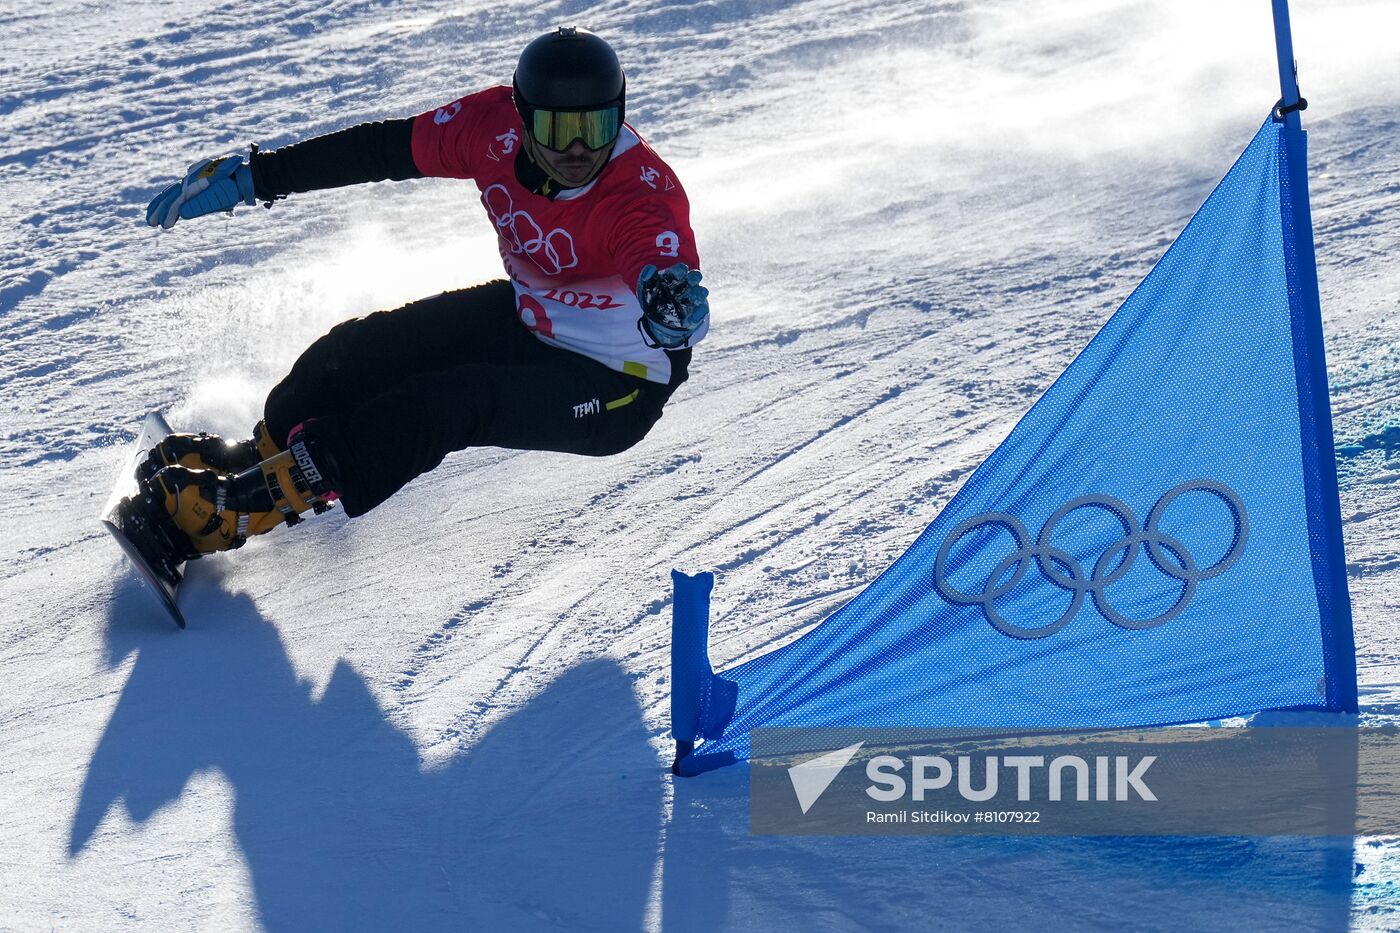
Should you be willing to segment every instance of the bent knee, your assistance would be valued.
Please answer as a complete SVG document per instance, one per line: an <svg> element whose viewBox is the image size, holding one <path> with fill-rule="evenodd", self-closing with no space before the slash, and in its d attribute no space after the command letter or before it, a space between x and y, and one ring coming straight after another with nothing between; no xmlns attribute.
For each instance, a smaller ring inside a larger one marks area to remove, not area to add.
<svg viewBox="0 0 1400 933"><path fill-rule="evenodd" d="M627 419L621 419L607 430L601 431L592 439L586 454L590 456L604 457L619 454L635 446L643 440L661 418L661 411L642 408L635 411Z"/></svg>

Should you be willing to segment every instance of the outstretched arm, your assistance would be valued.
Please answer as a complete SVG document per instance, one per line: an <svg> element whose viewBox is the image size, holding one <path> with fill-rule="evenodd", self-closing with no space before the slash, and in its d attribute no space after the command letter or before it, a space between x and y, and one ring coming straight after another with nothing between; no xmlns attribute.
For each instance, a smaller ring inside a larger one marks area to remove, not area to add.
<svg viewBox="0 0 1400 933"><path fill-rule="evenodd" d="M402 180L424 177L413 161L412 142L413 118L362 124L271 151L255 150L250 161L256 199L267 202L295 193L387 180Z"/></svg>
<svg viewBox="0 0 1400 933"><path fill-rule="evenodd" d="M195 162L184 179L167 187L148 205L147 224L168 229L178 221L220 211L231 211L240 203L251 205L260 199L267 204L293 193L385 180L401 180L423 176L412 157L412 118L363 124L271 151L261 151L254 146L248 160L236 155Z"/></svg>

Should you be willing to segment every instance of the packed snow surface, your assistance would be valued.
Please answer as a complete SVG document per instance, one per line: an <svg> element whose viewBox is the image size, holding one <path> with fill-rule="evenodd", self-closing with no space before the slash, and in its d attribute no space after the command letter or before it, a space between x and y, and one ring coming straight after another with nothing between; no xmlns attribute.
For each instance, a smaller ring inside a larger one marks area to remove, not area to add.
<svg viewBox="0 0 1400 933"><path fill-rule="evenodd" d="M1247 142L1279 94L1269 5L1188 0L957 3L785 0L495 2L54 0L0 4L0 783L0 930L363 929L1393 929L1400 926L1400 839L867 839L750 837L743 768L672 782L668 728L669 570L717 570L711 653L720 668L791 640L856 593L910 543L1145 274ZM267 392L306 345L337 321L500 275L493 239L469 182L425 180L316 193L155 231L142 224L146 202L198 157L301 139L362 121L411 115L508 78L521 45L564 21L590 26L614 42L629 71L629 119L673 163L689 192L713 309L713 329L660 425L635 449L604 461L492 449L461 452L361 520L334 513L193 566L181 597L191 628L176 632L94 519L146 409L164 409L175 428L245 436ZM1360 0L1296 0L1292 15L1310 138L1313 200L1364 719L1400 719L1400 332L1395 325L1400 225L1399 7Z"/></svg>

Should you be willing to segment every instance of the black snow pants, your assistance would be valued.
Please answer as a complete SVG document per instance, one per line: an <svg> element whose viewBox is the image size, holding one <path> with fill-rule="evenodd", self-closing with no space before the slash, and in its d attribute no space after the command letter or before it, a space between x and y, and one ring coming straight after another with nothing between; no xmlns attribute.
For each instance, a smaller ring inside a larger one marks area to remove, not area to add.
<svg viewBox="0 0 1400 933"><path fill-rule="evenodd" d="M308 432L334 465L330 478L348 515L359 516L376 507L415 477L436 468L448 452L478 445L607 456L635 445L661 416L663 405L687 374L690 350L671 353L673 376L669 386L619 372L580 354L547 345L526 329L516 315L514 289L504 280L485 285L443 294L341 323L309 347L267 398L264 417L273 437L283 442L295 425L315 419Z"/></svg>

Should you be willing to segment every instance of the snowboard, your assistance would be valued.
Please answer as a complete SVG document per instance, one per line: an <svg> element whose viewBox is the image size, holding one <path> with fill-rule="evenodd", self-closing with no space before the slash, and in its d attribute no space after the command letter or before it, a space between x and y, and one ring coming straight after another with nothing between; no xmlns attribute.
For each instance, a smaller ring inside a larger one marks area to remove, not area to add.
<svg viewBox="0 0 1400 933"><path fill-rule="evenodd" d="M142 580L158 597L165 611L179 628L185 629L186 623L176 601L177 589L181 581L183 561L178 558L161 522L164 512L162 504L141 488L136 479L136 469L154 446L172 432L159 411L147 414L140 434L122 465L111 493L100 515L101 522L111 533Z"/></svg>

